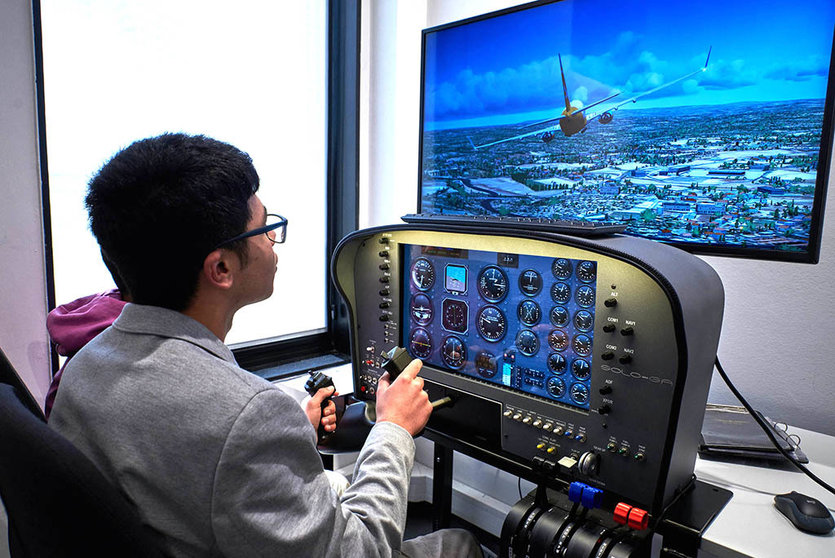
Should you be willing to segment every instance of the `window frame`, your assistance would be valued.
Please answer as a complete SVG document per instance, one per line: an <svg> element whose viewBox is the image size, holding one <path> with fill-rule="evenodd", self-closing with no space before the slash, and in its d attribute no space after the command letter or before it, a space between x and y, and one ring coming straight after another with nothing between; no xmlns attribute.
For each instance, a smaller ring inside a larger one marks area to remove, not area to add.
<svg viewBox="0 0 835 558"><path fill-rule="evenodd" d="M326 205L326 244L322 253L329 275L330 257L341 238L358 227L359 142L359 85L361 0L327 0L327 72ZM232 349L240 366L270 380L296 375L301 371L336 365L350 360L349 333L349 320L346 306L329 277L326 281L326 330L287 335L276 340L248 343ZM39 159L47 305L49 310L56 308L45 110L41 10L40 0L33 0L32 4ZM58 356L53 345L51 353L53 375L58 369Z"/></svg>

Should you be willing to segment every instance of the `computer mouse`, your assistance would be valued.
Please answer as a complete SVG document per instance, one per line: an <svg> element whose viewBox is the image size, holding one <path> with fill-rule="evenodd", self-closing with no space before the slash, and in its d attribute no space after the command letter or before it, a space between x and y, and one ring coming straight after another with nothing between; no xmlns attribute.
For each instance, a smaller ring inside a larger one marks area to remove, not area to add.
<svg viewBox="0 0 835 558"><path fill-rule="evenodd" d="M818 499L793 491L786 494L779 494L774 497L774 506L800 530L811 533L820 534L825 534L835 529L835 520L828 509Z"/></svg>

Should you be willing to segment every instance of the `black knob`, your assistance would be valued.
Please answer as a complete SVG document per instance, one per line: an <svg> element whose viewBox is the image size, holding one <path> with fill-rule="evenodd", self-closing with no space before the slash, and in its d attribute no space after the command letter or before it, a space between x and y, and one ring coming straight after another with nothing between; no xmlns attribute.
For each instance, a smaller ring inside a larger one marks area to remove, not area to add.
<svg viewBox="0 0 835 558"><path fill-rule="evenodd" d="M379 239L379 243L382 244L387 244L389 243L389 239L386 237L382 237Z"/></svg>
<svg viewBox="0 0 835 558"><path fill-rule="evenodd" d="M602 354L601 357L604 360L610 360L614 358L614 353L612 352L606 352Z"/></svg>
<svg viewBox="0 0 835 558"><path fill-rule="evenodd" d="M609 323L605 325L602 328L604 332L610 333L614 331L615 331L616 327L613 323Z"/></svg>
<svg viewBox="0 0 835 558"><path fill-rule="evenodd" d="M634 330L631 326L627 326L629 327L622 328L620 332L622 335L626 336L630 336L634 334Z"/></svg>
<svg viewBox="0 0 835 558"><path fill-rule="evenodd" d="M632 359L631 355L626 354L628 355L624 355L619 358L619 362L622 364L626 364L631 363Z"/></svg>
<svg viewBox="0 0 835 558"><path fill-rule="evenodd" d="M612 389L611 385L607 384L605 384L599 389L599 393L603 395L611 394L612 390Z"/></svg>
<svg viewBox="0 0 835 558"><path fill-rule="evenodd" d="M383 258L385 258L389 257L389 253L388 250L383 250L379 252L379 256Z"/></svg>
<svg viewBox="0 0 835 558"><path fill-rule="evenodd" d="M617 299L615 298L609 298L604 301L604 305L607 307L615 307L617 304Z"/></svg>
<svg viewBox="0 0 835 558"><path fill-rule="evenodd" d="M379 295L382 296L387 296L390 294L390 290L387 286L379 291Z"/></svg>
<svg viewBox="0 0 835 558"><path fill-rule="evenodd" d="M383 263L379 265L379 269L384 270L388 270L390 267L391 266L387 263Z"/></svg>
<svg viewBox="0 0 835 558"><path fill-rule="evenodd" d="M379 321L384 322L389 321L389 316L385 314L379 316Z"/></svg>
<svg viewBox="0 0 835 558"><path fill-rule="evenodd" d="M383 276L379 278L379 281L382 283L389 283L390 279L390 277L388 276Z"/></svg>
<svg viewBox="0 0 835 558"><path fill-rule="evenodd" d="M390 302L384 301L379 304L379 308L384 309L389 308L390 306Z"/></svg>
<svg viewBox="0 0 835 558"><path fill-rule="evenodd" d="M607 404L602 404L598 409L598 413L602 415L605 415L611 412L611 407Z"/></svg>

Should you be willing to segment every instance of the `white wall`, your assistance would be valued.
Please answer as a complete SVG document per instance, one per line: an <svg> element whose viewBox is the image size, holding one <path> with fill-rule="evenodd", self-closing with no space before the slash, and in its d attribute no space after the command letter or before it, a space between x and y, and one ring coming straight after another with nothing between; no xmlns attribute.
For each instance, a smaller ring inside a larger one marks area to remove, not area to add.
<svg viewBox="0 0 835 558"><path fill-rule="evenodd" d="M49 385L50 373L48 338L45 327L46 303L43 241L35 102L32 9L29 1L5 1L0 4L0 131L0 260L3 266L0 283L0 346L39 401L43 401Z"/></svg>
<svg viewBox="0 0 835 558"><path fill-rule="evenodd" d="M808 429L835 434L835 418L830 400L835 390L835 307L829 302L830 278L835 276L835 185L831 178L820 263L816 265L795 264L712 257L704 259L718 271L726 289L726 306L719 356L728 375L755 408L774 419ZM420 34L421 29L523 3L515 0L368 0L362 5L368 36L363 38L363 72L365 100L362 120L370 123L362 135L362 226L399 222L399 216L416 210L419 118ZM736 403L717 373L711 389L710 402Z"/></svg>

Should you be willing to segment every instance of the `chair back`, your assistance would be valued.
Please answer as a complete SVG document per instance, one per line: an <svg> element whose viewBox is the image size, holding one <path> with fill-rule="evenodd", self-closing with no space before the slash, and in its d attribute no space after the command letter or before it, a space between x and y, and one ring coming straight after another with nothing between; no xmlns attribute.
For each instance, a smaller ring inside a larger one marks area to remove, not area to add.
<svg viewBox="0 0 835 558"><path fill-rule="evenodd" d="M43 417L44 415L42 407L34 398L2 350L0 348L0 383L7 384L14 386L19 390L24 402L28 409L37 415Z"/></svg>
<svg viewBox="0 0 835 558"><path fill-rule="evenodd" d="M136 511L119 490L107 480L96 466L63 436L49 427L43 418L27 407L26 398L15 386L0 383L0 494L8 517L11 558L65 558L87 556L108 556L154 558L162 556L149 529L143 526Z"/></svg>

